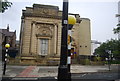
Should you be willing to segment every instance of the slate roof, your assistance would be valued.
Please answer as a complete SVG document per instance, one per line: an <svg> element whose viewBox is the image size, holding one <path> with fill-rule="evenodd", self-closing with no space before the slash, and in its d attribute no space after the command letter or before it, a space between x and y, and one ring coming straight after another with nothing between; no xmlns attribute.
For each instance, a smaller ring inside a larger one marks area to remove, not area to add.
<svg viewBox="0 0 120 81"><path fill-rule="evenodd" d="M11 36L15 35L15 32L11 32L7 29L2 29L2 34L4 34L6 36Z"/></svg>

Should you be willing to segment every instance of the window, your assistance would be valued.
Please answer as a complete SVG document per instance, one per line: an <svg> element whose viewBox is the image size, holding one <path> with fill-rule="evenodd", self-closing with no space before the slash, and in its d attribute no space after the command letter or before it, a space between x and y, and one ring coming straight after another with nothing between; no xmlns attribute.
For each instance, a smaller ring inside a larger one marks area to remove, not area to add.
<svg viewBox="0 0 120 81"><path fill-rule="evenodd" d="M40 55L47 55L48 53L48 39L40 39Z"/></svg>

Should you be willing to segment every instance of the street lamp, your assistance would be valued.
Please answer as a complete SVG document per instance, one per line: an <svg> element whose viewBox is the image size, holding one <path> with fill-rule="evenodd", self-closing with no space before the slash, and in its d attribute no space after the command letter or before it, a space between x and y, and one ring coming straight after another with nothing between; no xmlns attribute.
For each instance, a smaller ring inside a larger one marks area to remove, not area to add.
<svg viewBox="0 0 120 81"><path fill-rule="evenodd" d="M68 18L68 23L69 25L73 25L76 24L76 20L75 16L71 15L69 15Z"/></svg>
<svg viewBox="0 0 120 81"><path fill-rule="evenodd" d="M70 40L68 42L68 37L72 36L71 35L71 30L73 26L76 22L76 20L74 16L69 16L69 19L68 16L68 0L63 0L63 6L62 21L62 34L61 38L62 36L61 41L61 50L60 61L60 65L58 69L58 81L64 81L62 80L67 81L68 81L69 78L71 80L70 65L71 61L70 63L71 59L71 51L70 53L71 49L71 43L69 46ZM68 60L67 58L68 56ZM69 35L71 36L68 36Z"/></svg>
<svg viewBox="0 0 120 81"><path fill-rule="evenodd" d="M67 61L68 47L68 40L67 42L68 34L68 0L63 0L63 7L62 20L62 29L61 42L61 51L60 60L60 64L58 70L58 81L64 81L62 80L67 81L68 73L67 65Z"/></svg>
<svg viewBox="0 0 120 81"><path fill-rule="evenodd" d="M6 50L6 53L4 55L5 59L4 60L4 64L3 75L5 75L6 67L7 59L8 53L8 49L10 46L10 44L6 44L5 46Z"/></svg>
<svg viewBox="0 0 120 81"><path fill-rule="evenodd" d="M71 15L69 15L68 18L68 60L67 58L68 62L67 60L68 68L68 77L69 81L71 81L71 74L70 70L71 60L71 40L72 42L71 37L72 34L71 29L72 29L74 24L76 23L76 19L75 16Z"/></svg>

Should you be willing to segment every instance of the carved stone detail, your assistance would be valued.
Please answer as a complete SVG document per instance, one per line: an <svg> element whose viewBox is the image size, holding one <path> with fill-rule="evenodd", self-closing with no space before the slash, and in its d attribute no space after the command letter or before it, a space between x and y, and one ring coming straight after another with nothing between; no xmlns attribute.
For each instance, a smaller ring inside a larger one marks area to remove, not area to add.
<svg viewBox="0 0 120 81"><path fill-rule="evenodd" d="M49 37L52 37L53 35L52 36L53 32L53 25L45 24L37 24L37 30L36 35L37 37L41 36L45 37L43 36L47 37L45 36Z"/></svg>
<svg viewBox="0 0 120 81"><path fill-rule="evenodd" d="M37 13L45 15L57 15L57 11L52 9L39 8L35 8L37 9L34 9L34 13Z"/></svg>

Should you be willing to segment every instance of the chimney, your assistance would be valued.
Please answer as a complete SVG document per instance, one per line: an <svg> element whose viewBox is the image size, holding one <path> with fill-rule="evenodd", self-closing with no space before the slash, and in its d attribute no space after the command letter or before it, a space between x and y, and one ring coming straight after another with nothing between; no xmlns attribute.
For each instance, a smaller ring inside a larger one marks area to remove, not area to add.
<svg viewBox="0 0 120 81"><path fill-rule="evenodd" d="M7 26L7 31L9 31L9 23Z"/></svg>

